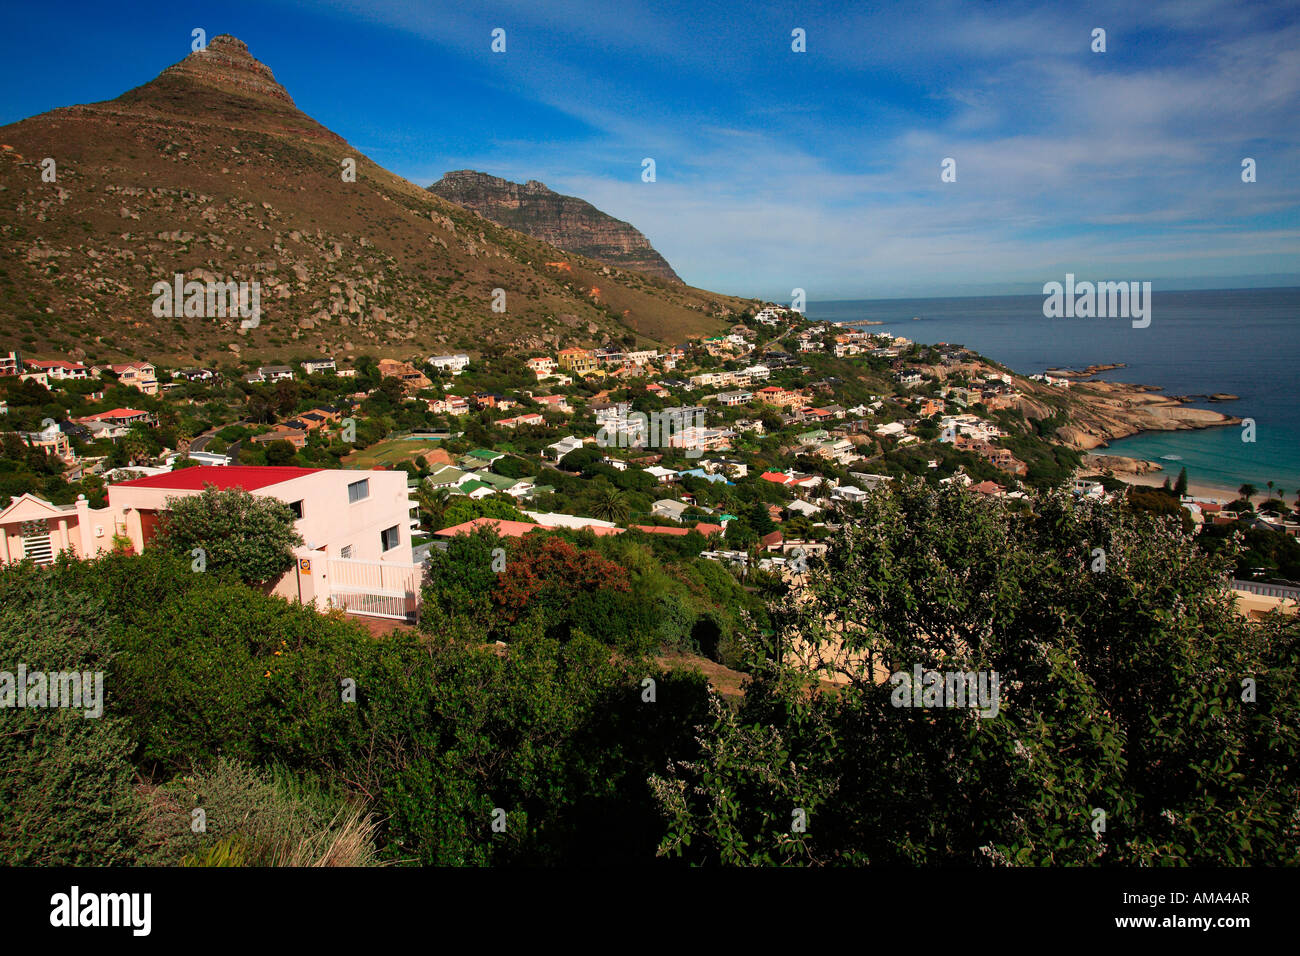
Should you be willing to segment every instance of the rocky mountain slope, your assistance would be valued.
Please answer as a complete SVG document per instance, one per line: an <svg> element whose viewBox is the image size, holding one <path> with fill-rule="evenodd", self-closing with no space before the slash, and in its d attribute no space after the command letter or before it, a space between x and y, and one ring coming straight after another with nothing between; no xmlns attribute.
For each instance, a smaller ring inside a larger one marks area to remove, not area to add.
<svg viewBox="0 0 1300 956"><path fill-rule="evenodd" d="M428 187L431 192L474 211L492 221L530 235L558 248L610 264L656 276L678 283L682 281L668 263L651 245L644 235L628 223L615 219L582 199L557 193L535 180L520 184L472 170L447 172L442 179Z"/></svg>
<svg viewBox="0 0 1300 956"><path fill-rule="evenodd" d="M721 330L746 302L568 253L487 220L387 171L298 109L271 72L234 37L219 36L150 82L111 101L57 109L0 129L0 351L16 348L31 356L62 354L99 362L139 357L188 363L236 353L257 358L317 352L341 359L360 351L400 358L451 350L552 348L624 337L660 342ZM180 272L189 281L259 281L262 313L259 327L242 329L239 318L154 317L152 287Z"/></svg>

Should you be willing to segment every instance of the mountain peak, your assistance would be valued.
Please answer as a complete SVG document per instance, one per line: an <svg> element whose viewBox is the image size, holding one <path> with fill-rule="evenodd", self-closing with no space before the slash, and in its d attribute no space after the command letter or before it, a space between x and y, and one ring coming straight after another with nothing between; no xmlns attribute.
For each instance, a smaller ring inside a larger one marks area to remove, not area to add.
<svg viewBox="0 0 1300 956"><path fill-rule="evenodd" d="M528 234L560 249L662 278L675 283L682 281L668 263L651 245L644 235L627 223L612 217L579 198L556 193L540 181L530 180L521 184L475 170L463 169L449 172L427 188L433 193L472 210L487 219Z"/></svg>
<svg viewBox="0 0 1300 956"><path fill-rule="evenodd" d="M252 56L244 42L229 34L222 34L212 38L203 50L193 52L182 61L164 70L161 75L183 76L211 86L233 88L241 92L267 96L294 105L289 93L276 81L271 69Z"/></svg>

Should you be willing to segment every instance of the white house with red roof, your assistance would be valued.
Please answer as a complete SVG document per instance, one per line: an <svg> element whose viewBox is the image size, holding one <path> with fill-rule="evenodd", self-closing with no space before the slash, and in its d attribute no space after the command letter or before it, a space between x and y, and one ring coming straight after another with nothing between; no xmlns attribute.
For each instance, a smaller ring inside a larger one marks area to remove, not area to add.
<svg viewBox="0 0 1300 956"><path fill-rule="evenodd" d="M108 488L110 509L122 514L128 535L139 551L153 537L161 512L167 510L167 498L200 494L208 484L220 489L241 488L258 497L273 497L289 505L297 517L295 525L307 549L346 559L410 562L411 554L408 521L409 507L406 474L400 471L362 471L289 467L227 466L199 466L112 485Z"/></svg>
<svg viewBox="0 0 1300 956"><path fill-rule="evenodd" d="M76 423L83 424L100 423L109 425L126 426L137 424L153 424L155 419L152 413L142 410L127 408L116 408L108 411L74 419Z"/></svg>
<svg viewBox="0 0 1300 956"><path fill-rule="evenodd" d="M286 503L296 516L295 527L305 543L294 552L299 564L276 583L272 592L284 597L394 618L413 615L419 592L419 570L413 561L409 523L410 502L406 472L246 466L199 466L108 485L108 507L92 510L83 496L73 505L54 505L28 494L17 497L0 514L0 562L30 559L46 564L62 551L84 559L114 548L114 538L129 540L136 552L143 550L156 536L169 499L199 494L210 485L222 490L239 487L257 497L271 497Z"/></svg>
<svg viewBox="0 0 1300 956"><path fill-rule="evenodd" d="M89 379L91 370L83 364L58 360L25 360L24 364L29 370L46 373L48 378L57 380L74 379Z"/></svg>

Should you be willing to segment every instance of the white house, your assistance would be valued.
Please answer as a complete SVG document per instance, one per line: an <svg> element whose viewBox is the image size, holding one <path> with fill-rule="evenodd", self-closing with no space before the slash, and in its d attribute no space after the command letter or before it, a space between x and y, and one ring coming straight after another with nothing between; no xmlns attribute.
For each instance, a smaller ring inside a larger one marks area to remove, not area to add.
<svg viewBox="0 0 1300 956"><path fill-rule="evenodd" d="M685 512L690 507L685 503L669 499L662 499L655 502L652 506L651 515L666 518L676 521L681 521Z"/></svg>
<svg viewBox="0 0 1300 956"><path fill-rule="evenodd" d="M90 369L81 363L76 363L59 360L52 361L40 360L26 360L25 364L28 370L35 372L44 372L51 379L59 380L72 379L88 379L90 375Z"/></svg>
<svg viewBox="0 0 1300 956"><path fill-rule="evenodd" d="M547 456L558 463L561 460L569 453L582 447L584 443L581 439L571 435L561 439L555 443L547 446L546 450Z"/></svg>
<svg viewBox="0 0 1300 956"><path fill-rule="evenodd" d="M428 360L428 364L441 371L449 371L457 375L469 366L470 360L468 355L463 353L455 353L457 354L439 355L431 356Z"/></svg>

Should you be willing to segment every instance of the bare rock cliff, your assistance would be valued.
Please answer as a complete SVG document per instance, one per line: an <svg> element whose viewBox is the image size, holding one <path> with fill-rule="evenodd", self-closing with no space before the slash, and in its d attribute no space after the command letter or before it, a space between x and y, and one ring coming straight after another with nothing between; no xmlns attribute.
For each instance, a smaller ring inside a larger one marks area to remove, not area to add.
<svg viewBox="0 0 1300 956"><path fill-rule="evenodd" d="M615 219L581 199L556 193L535 179L521 184L471 170L448 172L442 179L428 187L431 192L467 208L492 221L532 236L562 250L678 283L682 281L665 259L654 249L644 235L628 223Z"/></svg>

